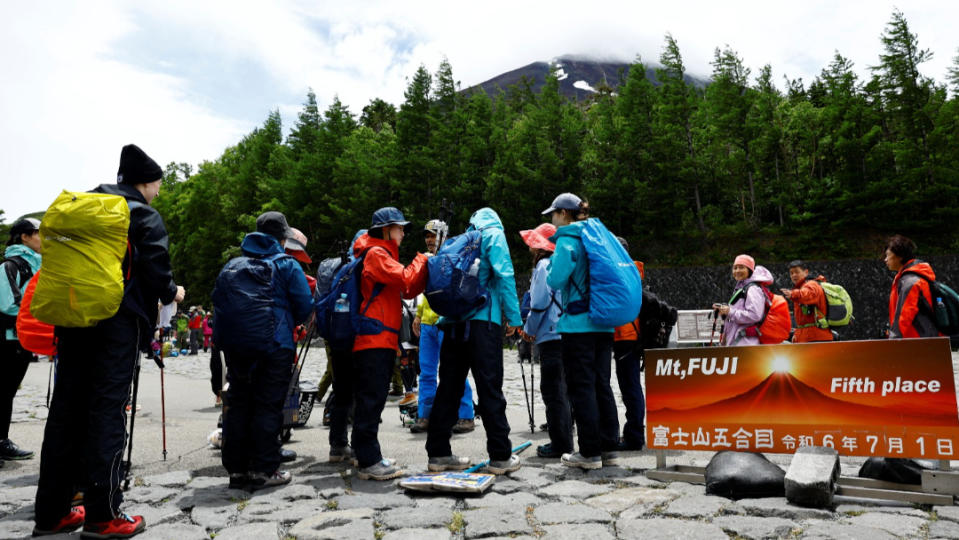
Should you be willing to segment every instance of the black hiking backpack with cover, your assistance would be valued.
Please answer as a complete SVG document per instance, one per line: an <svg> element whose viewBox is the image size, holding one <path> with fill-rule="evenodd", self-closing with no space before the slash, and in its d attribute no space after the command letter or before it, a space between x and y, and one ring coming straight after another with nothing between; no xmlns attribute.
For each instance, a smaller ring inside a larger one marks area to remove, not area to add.
<svg viewBox="0 0 959 540"><path fill-rule="evenodd" d="M3 260L1 264L3 268L5 277L11 290L14 304L19 307L22 300L21 286L29 282L34 273L28 262L20 256L13 256ZM16 327L16 316L0 313L0 332L5 332L7 329ZM4 276L0 276L0 286L7 286L3 282ZM4 335L0 335L0 340L5 339Z"/></svg>

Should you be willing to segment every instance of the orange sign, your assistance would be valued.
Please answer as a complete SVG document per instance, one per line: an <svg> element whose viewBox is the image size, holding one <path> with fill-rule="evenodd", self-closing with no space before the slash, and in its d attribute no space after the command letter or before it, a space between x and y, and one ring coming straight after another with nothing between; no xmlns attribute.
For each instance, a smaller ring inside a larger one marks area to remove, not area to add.
<svg viewBox="0 0 959 540"><path fill-rule="evenodd" d="M654 350L646 351L647 446L652 449L719 451L726 450L791 453L801 446L829 446L843 455L900 457L935 459L956 459L959 454L959 418L948 338L917 339Z"/></svg>

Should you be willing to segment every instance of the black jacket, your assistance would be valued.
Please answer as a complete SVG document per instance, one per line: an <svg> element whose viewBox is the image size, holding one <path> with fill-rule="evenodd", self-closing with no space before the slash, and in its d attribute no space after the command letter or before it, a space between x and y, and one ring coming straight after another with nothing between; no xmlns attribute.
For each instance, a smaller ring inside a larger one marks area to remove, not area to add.
<svg viewBox="0 0 959 540"><path fill-rule="evenodd" d="M125 282L125 290L122 306L134 313L146 322L142 338L152 339L158 313L158 300L164 304L172 302L176 296L177 288L173 278L169 253L168 235L161 217L157 211L148 205L141 193L133 187L125 184L103 184L90 191L123 196L129 203L131 217L128 238L132 248L133 261L129 280ZM123 272L126 277L130 263L128 255L123 262Z"/></svg>

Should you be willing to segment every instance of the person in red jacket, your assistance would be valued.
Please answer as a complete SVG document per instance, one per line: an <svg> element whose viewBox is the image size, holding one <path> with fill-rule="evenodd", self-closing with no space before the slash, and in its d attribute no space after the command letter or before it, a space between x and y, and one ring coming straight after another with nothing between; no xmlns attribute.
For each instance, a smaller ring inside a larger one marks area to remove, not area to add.
<svg viewBox="0 0 959 540"><path fill-rule="evenodd" d="M808 264L800 260L794 260L789 265L789 271L790 277L795 287L791 289L785 288L780 289L783 295L793 303L795 324L796 328L791 342L796 343L832 341L834 336L825 321L827 305L825 292L819 282L825 281L824 277L820 275L813 279L809 278L810 271Z"/></svg>
<svg viewBox="0 0 959 540"><path fill-rule="evenodd" d="M358 464L358 478L363 479L386 480L406 474L393 461L383 458L377 437L380 419L386 400L398 344L398 334L402 318L401 298L413 299L425 290L427 275L427 257L419 252L409 266L404 267L399 261L399 249L409 223L398 209L386 206L373 213L371 228L354 243L354 256L359 257L366 252L359 283L366 317L373 319L382 325L377 333L357 335L354 341L352 363L355 385L355 405L352 435L352 445Z"/></svg>
<svg viewBox="0 0 959 540"><path fill-rule="evenodd" d="M929 282L935 280L935 273L930 265L915 258L915 242L901 235L895 235L888 240L885 252L885 262L888 269L897 272L891 288L889 304L889 339L931 337L939 336L933 316L933 300Z"/></svg>

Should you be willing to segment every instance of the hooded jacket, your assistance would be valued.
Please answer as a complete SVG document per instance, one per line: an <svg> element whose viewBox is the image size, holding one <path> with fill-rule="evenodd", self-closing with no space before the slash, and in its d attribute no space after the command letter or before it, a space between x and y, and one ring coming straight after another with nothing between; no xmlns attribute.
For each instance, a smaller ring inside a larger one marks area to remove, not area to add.
<svg viewBox="0 0 959 540"><path fill-rule="evenodd" d="M158 299L163 305L173 301L177 292L177 287L174 281L170 262L168 234L160 214L148 205L142 194L133 185L121 184L101 184L91 192L123 196L130 205L130 224L128 238L132 248L132 268L130 272L130 280L126 282L122 305L148 323L141 326L143 333L140 342L148 344L152 337L158 314ZM123 265L123 271L125 276L131 262L125 258Z"/></svg>
<svg viewBox="0 0 959 540"><path fill-rule="evenodd" d="M563 333L614 332L614 328L597 326L588 318L588 311L573 315L566 312L569 303L582 299L581 293L585 294L588 289L588 265L587 254L580 239L583 222L575 222L558 228L556 234L549 239L556 244L556 249L550 261L547 285L561 292L563 301L563 313L557 325L557 331Z"/></svg>
<svg viewBox="0 0 959 540"><path fill-rule="evenodd" d="M288 256L276 259L273 283L273 309L275 325L274 346L281 349L295 350L295 344L293 340L293 331L294 327L305 322L312 312L312 299L303 270L295 259ZM241 245L242 253L248 257L262 259L275 254L285 253L280 243L273 237L264 233L254 232L246 235ZM221 347L228 348L229 338L220 338L224 342Z"/></svg>
<svg viewBox="0 0 959 540"><path fill-rule="evenodd" d="M820 328L817 324L818 319L825 316L827 308L826 296L822 287L818 282L822 282L826 279L821 275L813 279L807 278L796 287L792 289L789 299L793 302L794 319L796 328L793 337L792 343L832 341L834 336L829 328Z"/></svg>
<svg viewBox="0 0 959 540"><path fill-rule="evenodd" d="M749 284L754 282L761 285L770 286L774 281L772 274L763 266L757 265L752 275L747 279L737 282L732 298L736 299L735 303L731 301L729 313L725 321L722 344L728 346L760 345L759 336L748 336L744 335L747 328L757 325L764 317L767 307L765 294L760 286L750 287L745 295L737 294Z"/></svg>
<svg viewBox="0 0 959 540"><path fill-rule="evenodd" d="M404 267L399 261L399 249L395 242L372 237L367 232L354 241L353 256L358 257L367 250L360 279L360 288L363 301L362 306L366 309L365 316L378 320L387 328L394 330L385 329L375 335L357 335L354 341L353 352L371 349L397 349L399 345L398 334L402 321L402 311L401 298L412 299L425 290L427 275L427 257L419 252L409 266ZM367 307L367 303L377 282L385 286Z"/></svg>
<svg viewBox="0 0 959 540"><path fill-rule="evenodd" d="M890 339L908 338L935 337L940 335L931 316L933 303L929 280L935 280L935 273L928 263L914 259L905 263L896 276L892 285L889 302L889 335Z"/></svg>
<svg viewBox="0 0 959 540"><path fill-rule="evenodd" d="M488 302L469 316L467 320L488 321L498 325L503 324L504 317L509 326L523 326L516 287L512 262L502 223L495 211L490 208L478 209L471 217L466 231L481 230L480 265L478 273L479 282L489 293ZM443 317L437 324L442 324L452 322L449 318Z"/></svg>
<svg viewBox="0 0 959 540"><path fill-rule="evenodd" d="M537 262L531 279L530 296L530 312L525 323L524 332L531 335L535 336L535 344L539 344L560 339L560 336L556 329L561 313L559 305L562 305L562 294L547 285L548 268L550 263L548 258L543 258Z"/></svg>
<svg viewBox="0 0 959 540"><path fill-rule="evenodd" d="M5 271L0 271L0 314L16 318L20 307L15 302L14 292ZM36 274L41 265L41 255L24 244L15 244L6 248L4 255L4 260L13 257L20 257L29 265L32 274ZM20 281L20 275L18 271L14 273L17 286L22 296L27 286L29 280ZM0 333L0 341L17 339L12 329L7 332Z"/></svg>

